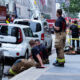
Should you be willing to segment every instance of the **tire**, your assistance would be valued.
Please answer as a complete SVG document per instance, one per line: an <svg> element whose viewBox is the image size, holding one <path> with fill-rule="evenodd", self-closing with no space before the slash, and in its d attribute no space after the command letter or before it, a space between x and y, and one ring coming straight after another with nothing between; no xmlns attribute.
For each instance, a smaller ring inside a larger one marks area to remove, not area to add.
<svg viewBox="0 0 80 80"><path fill-rule="evenodd" d="M29 53L28 48L25 53L25 54L24 58L27 59L29 58Z"/></svg>

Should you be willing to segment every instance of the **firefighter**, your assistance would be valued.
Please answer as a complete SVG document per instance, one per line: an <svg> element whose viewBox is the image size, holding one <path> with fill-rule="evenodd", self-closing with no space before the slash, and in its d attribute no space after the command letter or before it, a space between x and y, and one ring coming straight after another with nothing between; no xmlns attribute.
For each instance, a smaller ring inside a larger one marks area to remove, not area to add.
<svg viewBox="0 0 80 80"><path fill-rule="evenodd" d="M25 59L20 59L16 60L16 61L9 70L9 74L7 75L15 75L23 71L28 69L33 66L37 66L39 64L36 64L34 60L31 58L27 59L29 60Z"/></svg>
<svg viewBox="0 0 80 80"><path fill-rule="evenodd" d="M41 54L42 54L42 60L44 64L49 64L49 58L48 60L49 55L48 57L48 51L45 45L41 44L39 39L36 39L35 42L39 49Z"/></svg>
<svg viewBox="0 0 80 80"><path fill-rule="evenodd" d="M37 63L41 65L36 68L45 68L42 60L39 47L37 46L34 40L30 40L30 42L29 43L32 49L31 50L32 56L33 58L36 62Z"/></svg>
<svg viewBox="0 0 80 80"><path fill-rule="evenodd" d="M77 48L79 48L79 33L78 22L76 21L74 21L74 24L70 26L70 29L72 33L72 40L73 38L72 43L72 47L75 48L75 37L77 40Z"/></svg>
<svg viewBox="0 0 80 80"><path fill-rule="evenodd" d="M54 28L55 32L55 37L56 35L55 41L55 45L57 56L56 62L52 64L55 66L64 67L65 60L64 53L64 49L66 37L66 22L64 18L62 16L62 11L63 10L59 9L58 8L56 16L59 18L56 20Z"/></svg>

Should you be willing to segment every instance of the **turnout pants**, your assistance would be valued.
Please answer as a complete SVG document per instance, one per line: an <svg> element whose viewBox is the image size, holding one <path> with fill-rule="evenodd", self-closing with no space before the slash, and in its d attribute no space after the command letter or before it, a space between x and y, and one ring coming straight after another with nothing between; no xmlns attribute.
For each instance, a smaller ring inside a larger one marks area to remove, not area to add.
<svg viewBox="0 0 80 80"><path fill-rule="evenodd" d="M25 70L31 68L29 67L36 66L37 65L34 60L30 59L26 60L28 59L19 59L21 60L17 60L9 70L9 73L13 75L15 75Z"/></svg>
<svg viewBox="0 0 80 80"><path fill-rule="evenodd" d="M79 40L72 40L72 45L75 49L75 41L77 41L77 49L79 46ZM80 39L79 38L79 36L73 36L72 34L72 38Z"/></svg>
<svg viewBox="0 0 80 80"><path fill-rule="evenodd" d="M66 38L66 33L64 32L57 32L59 33L55 33L56 38L55 41L55 45L57 56L57 62L60 63L64 63L65 62L64 51L65 44Z"/></svg>

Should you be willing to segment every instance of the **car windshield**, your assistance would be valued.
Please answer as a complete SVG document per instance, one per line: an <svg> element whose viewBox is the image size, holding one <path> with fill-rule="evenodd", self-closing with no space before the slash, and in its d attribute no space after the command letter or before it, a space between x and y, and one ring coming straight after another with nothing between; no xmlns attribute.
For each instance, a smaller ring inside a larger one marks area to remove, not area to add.
<svg viewBox="0 0 80 80"><path fill-rule="evenodd" d="M30 23L27 21L16 21L15 24L18 24L30 26Z"/></svg>
<svg viewBox="0 0 80 80"><path fill-rule="evenodd" d="M23 28L24 33L26 37L33 37L33 34L31 29L29 28Z"/></svg>
<svg viewBox="0 0 80 80"><path fill-rule="evenodd" d="M15 38L15 33L17 29L17 27L11 26L0 25L0 35L9 36L14 36Z"/></svg>
<svg viewBox="0 0 80 80"><path fill-rule="evenodd" d="M18 27L11 26L5 25L0 25L0 36L4 37L3 38L3 41L2 41L0 37L0 39L2 42L8 42L5 40L7 39L10 39L14 37L17 39L18 35ZM13 42L14 41L12 41L12 42ZM8 40L8 41L9 41L9 40ZM11 42L11 41L10 41L10 42Z"/></svg>

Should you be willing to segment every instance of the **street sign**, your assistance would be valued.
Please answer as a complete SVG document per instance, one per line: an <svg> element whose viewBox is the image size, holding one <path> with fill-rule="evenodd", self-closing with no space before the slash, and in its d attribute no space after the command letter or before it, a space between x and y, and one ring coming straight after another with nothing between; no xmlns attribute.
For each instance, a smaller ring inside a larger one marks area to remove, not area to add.
<svg viewBox="0 0 80 80"><path fill-rule="evenodd" d="M56 3L65 3L66 0L56 0Z"/></svg>

